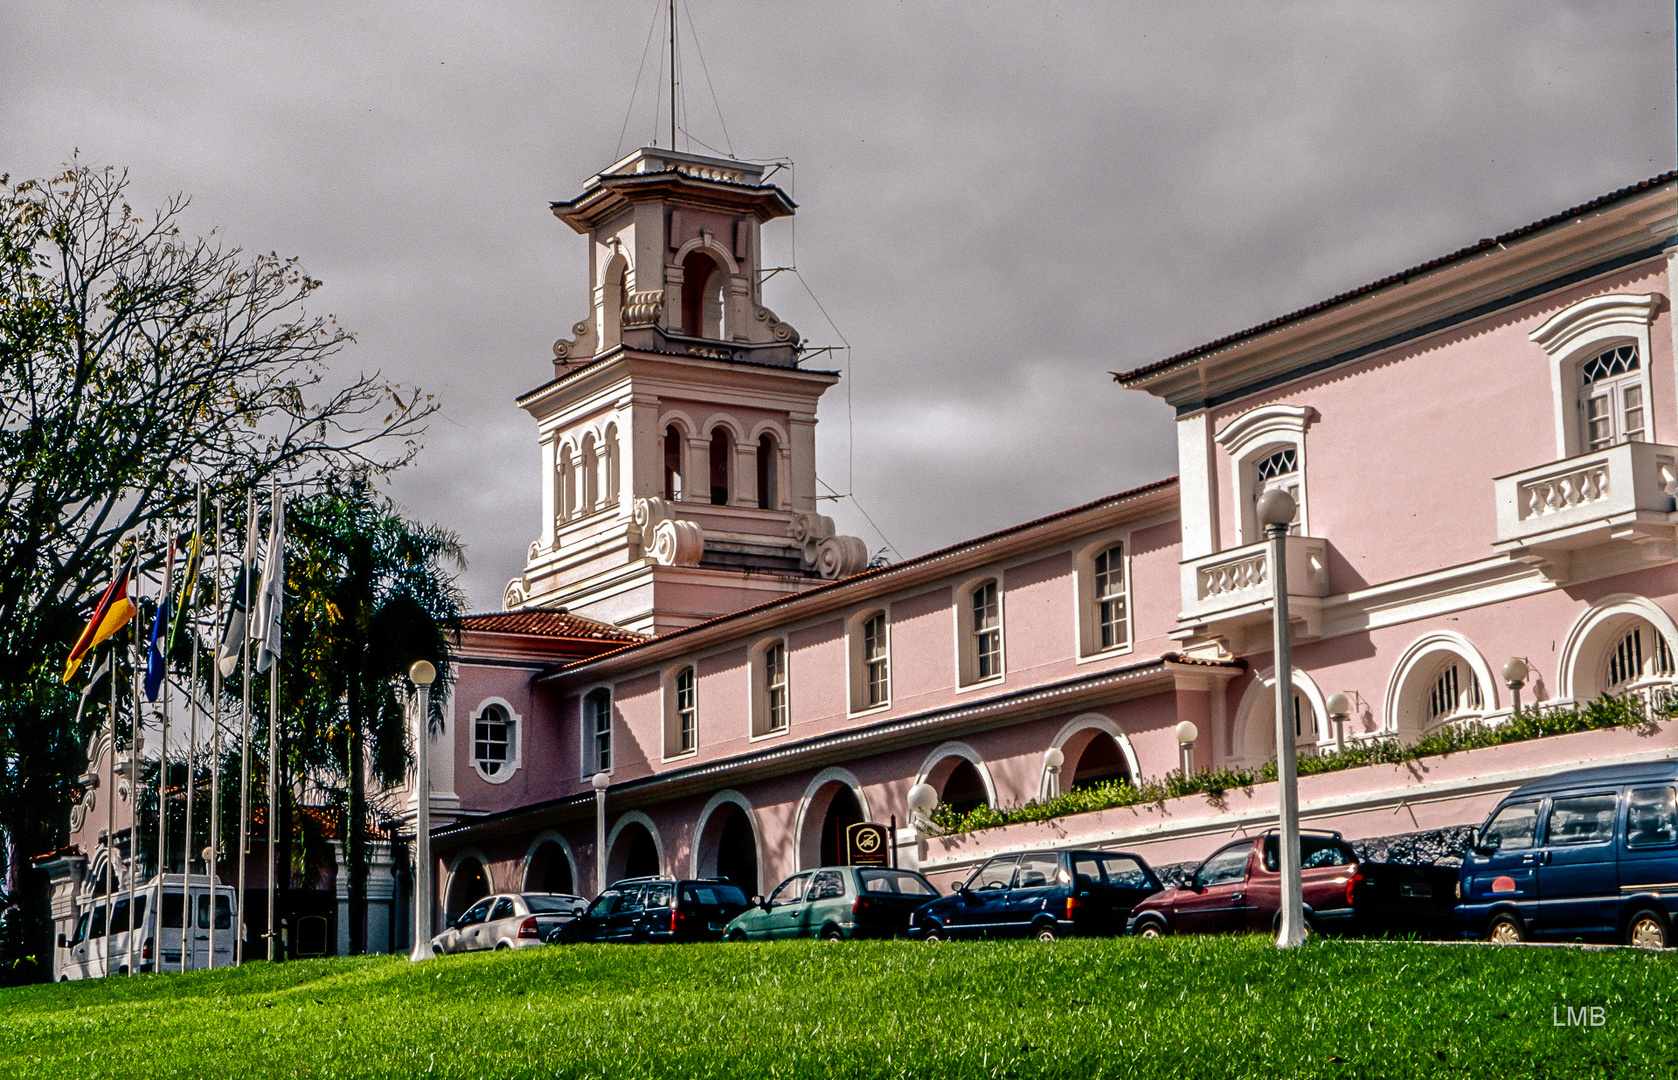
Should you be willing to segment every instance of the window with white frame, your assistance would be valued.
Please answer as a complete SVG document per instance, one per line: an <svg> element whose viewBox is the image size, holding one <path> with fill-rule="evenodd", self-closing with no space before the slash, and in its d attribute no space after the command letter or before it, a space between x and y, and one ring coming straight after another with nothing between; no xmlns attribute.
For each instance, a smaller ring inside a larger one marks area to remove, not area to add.
<svg viewBox="0 0 1678 1080"><path fill-rule="evenodd" d="M968 652L971 659L969 681L983 681L999 677L1002 673L1002 654L1000 597L995 579L979 583L970 592L968 598Z"/></svg>
<svg viewBox="0 0 1678 1080"><path fill-rule="evenodd" d="M1626 344L1606 351L1586 361L1580 368L1580 400L1586 451L1593 451L1626 442L1646 441L1646 407L1640 359L1635 346Z"/></svg>
<svg viewBox="0 0 1678 1080"><path fill-rule="evenodd" d="M1476 713L1484 709L1482 693L1477 676L1460 660L1449 660L1439 669L1430 686L1426 710L1426 725L1430 727L1468 713Z"/></svg>
<svg viewBox="0 0 1678 1080"><path fill-rule="evenodd" d="M666 689L667 713L666 757L676 757L694 752L697 747L697 690L695 669L690 665L678 669L669 679Z"/></svg>
<svg viewBox="0 0 1678 1080"><path fill-rule="evenodd" d="M777 636L757 643L751 648L749 656L750 708L750 736L755 739L785 733L790 727L790 682L789 655L786 638Z"/></svg>
<svg viewBox="0 0 1678 1080"><path fill-rule="evenodd" d="M1096 555L1093 566L1094 614L1099 649L1106 650L1126 645L1129 641L1127 595L1124 549L1123 544L1116 544L1103 550Z"/></svg>
<svg viewBox="0 0 1678 1080"><path fill-rule="evenodd" d="M863 628L863 649L862 658L866 690L865 701L868 708L886 704L890 697L889 674L889 658L885 612L876 612L865 620Z"/></svg>
<svg viewBox="0 0 1678 1080"><path fill-rule="evenodd" d="M610 772L612 768L612 704L610 691L601 687L589 693L584 700L583 721L586 743L586 762L585 771L590 774L601 772Z"/></svg>
<svg viewBox="0 0 1678 1080"><path fill-rule="evenodd" d="M1548 355L1554 401L1556 457L1563 459L1630 441L1658 441L1649 409L1652 391L1649 368L1652 324L1666 301L1661 294L1599 294L1568 304L1528 335Z"/></svg>
<svg viewBox="0 0 1678 1080"><path fill-rule="evenodd" d="M889 707L891 695L890 670L890 633L887 612L883 609L865 609L851 614L846 623L846 644L848 664L849 707L852 714ZM968 681L966 659L958 660L960 667L959 681Z"/></svg>
<svg viewBox="0 0 1678 1080"><path fill-rule="evenodd" d="M1230 459L1236 485L1236 519L1240 543L1249 544L1265 539L1256 512L1257 501L1269 490L1284 490L1294 499L1296 511L1289 531L1299 536L1308 530L1308 494L1306 488L1306 432L1319 415L1310 406L1278 405L1259 406L1233 419L1214 437Z"/></svg>
<svg viewBox="0 0 1678 1080"><path fill-rule="evenodd" d="M475 769L487 779L500 780L515 767L517 756L517 738L516 723L506 708L499 704L491 703L483 708L473 720L473 761Z"/></svg>

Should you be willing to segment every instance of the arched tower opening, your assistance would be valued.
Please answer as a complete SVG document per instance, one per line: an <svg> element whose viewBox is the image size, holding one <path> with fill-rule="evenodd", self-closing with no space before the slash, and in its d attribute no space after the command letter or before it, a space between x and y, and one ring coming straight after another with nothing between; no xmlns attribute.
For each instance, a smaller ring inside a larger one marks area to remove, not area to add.
<svg viewBox="0 0 1678 1080"><path fill-rule="evenodd" d="M709 446L710 502L714 505L726 505L729 501L731 485L731 469L734 447L732 436L726 428L718 427L713 431Z"/></svg>
<svg viewBox="0 0 1678 1080"><path fill-rule="evenodd" d="M695 249L682 262L682 332L688 336L718 339L723 337L722 317L724 272L713 257L701 249Z"/></svg>

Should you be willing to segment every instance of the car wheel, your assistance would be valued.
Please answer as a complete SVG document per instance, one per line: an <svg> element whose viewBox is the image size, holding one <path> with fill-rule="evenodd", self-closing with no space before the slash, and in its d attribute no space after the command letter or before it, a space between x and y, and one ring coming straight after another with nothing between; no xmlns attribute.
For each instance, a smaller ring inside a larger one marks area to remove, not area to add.
<svg viewBox="0 0 1678 1080"><path fill-rule="evenodd" d="M500 942L495 947L495 951L501 951L510 949L512 947L505 942Z"/></svg>
<svg viewBox="0 0 1678 1080"><path fill-rule="evenodd" d="M1671 936L1667 924L1658 912L1646 908L1638 911L1631 918L1626 928L1625 943L1629 946L1650 949L1665 949L1671 945Z"/></svg>
<svg viewBox="0 0 1678 1080"><path fill-rule="evenodd" d="M1046 923L1040 925L1034 929L1033 935L1036 940L1040 942L1053 942L1058 940L1058 934L1055 926Z"/></svg>
<svg viewBox="0 0 1678 1080"><path fill-rule="evenodd" d="M432 953L433 957L441 957L444 953L440 946L434 944L432 947Z"/></svg>
<svg viewBox="0 0 1678 1080"><path fill-rule="evenodd" d="M1156 940L1166 935L1166 928L1158 919L1148 919L1140 924L1136 932L1136 936L1149 940Z"/></svg>
<svg viewBox="0 0 1678 1080"><path fill-rule="evenodd" d="M930 944L936 944L944 941L944 934L939 928L934 928L927 931L923 936L923 941Z"/></svg>
<svg viewBox="0 0 1678 1080"><path fill-rule="evenodd" d="M844 940L844 935L838 927L830 926L823 929L820 935L820 940L827 942L839 942Z"/></svg>
<svg viewBox="0 0 1678 1080"><path fill-rule="evenodd" d="M1496 916L1489 922L1486 936L1488 941L1495 944L1511 944L1520 943L1526 940L1526 933L1520 920L1513 915L1505 913Z"/></svg>
<svg viewBox="0 0 1678 1080"><path fill-rule="evenodd" d="M736 929L729 932L726 939L727 941L735 943L743 943L747 941L747 936L744 931Z"/></svg>

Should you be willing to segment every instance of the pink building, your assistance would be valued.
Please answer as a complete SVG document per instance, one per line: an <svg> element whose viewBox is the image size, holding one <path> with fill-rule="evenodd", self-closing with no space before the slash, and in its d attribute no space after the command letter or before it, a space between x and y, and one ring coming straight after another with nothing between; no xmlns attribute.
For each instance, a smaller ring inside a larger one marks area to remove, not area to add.
<svg viewBox="0 0 1678 1080"><path fill-rule="evenodd" d="M525 572L507 587L507 613L470 619L444 730L432 747L437 906L451 915L488 889L597 890L593 775L606 773L607 876L723 873L760 892L794 870L837 861L837 836L854 820L896 821L899 860L947 879L1001 846L1072 842L1139 850L1157 864L1200 857L1228 833L1275 820L1264 786L1215 804L1198 797L956 837L934 837L906 806L909 789L926 782L950 805L1014 804L1093 779L1159 777L1181 765L1175 726L1194 721L1196 767L1259 763L1274 755L1269 573L1252 506L1272 486L1291 490L1300 510L1288 547L1297 740L1303 750L1509 717L1514 701L1499 672L1511 656L1531 665L1523 703L1557 705L1672 686L1678 645L1678 361L1670 297L1678 214L1672 173L1117 378L1176 410L1181 475L887 567L866 568L866 549L815 512L814 426L819 398L838 376L799 366L798 335L761 304L759 229L795 207L754 165L643 148L596 176L555 215L590 240L592 310L556 348L552 378L519 400L537 422L544 510ZM1668 724L1492 747L1440 763L1324 774L1301 786L1306 822L1372 839L1475 823L1503 791L1558 766L1678 757L1678 729ZM1332 730L1325 701L1339 691L1353 702L1344 732Z"/></svg>

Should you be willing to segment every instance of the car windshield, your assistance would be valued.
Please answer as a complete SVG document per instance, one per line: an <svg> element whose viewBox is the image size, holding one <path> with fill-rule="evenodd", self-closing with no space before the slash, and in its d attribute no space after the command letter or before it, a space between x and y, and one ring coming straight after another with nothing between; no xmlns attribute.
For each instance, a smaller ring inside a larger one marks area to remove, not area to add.
<svg viewBox="0 0 1678 1080"><path fill-rule="evenodd" d="M740 907L747 907L747 901L743 892L733 885L720 883L714 884L684 886L682 892L682 903L709 906L730 905Z"/></svg>
<svg viewBox="0 0 1678 1080"><path fill-rule="evenodd" d="M1478 847L1500 850L1510 850L1533 847L1536 831L1538 803L1523 803L1503 807L1486 826L1481 833Z"/></svg>
<svg viewBox="0 0 1678 1080"><path fill-rule="evenodd" d="M523 899L528 909L534 914L561 913L570 913L583 905L583 900L578 897L560 894L524 894Z"/></svg>
<svg viewBox="0 0 1678 1080"><path fill-rule="evenodd" d="M1015 868L1019 860L1019 856L1013 855L995 858L986 863L970 881L968 888L979 891L994 890L1005 890L1010 888Z"/></svg>
<svg viewBox="0 0 1678 1080"><path fill-rule="evenodd" d="M609 914L614 908L614 904L622 898L622 893L615 891L607 891L596 898L587 913L593 916L603 916Z"/></svg>
<svg viewBox="0 0 1678 1080"><path fill-rule="evenodd" d="M937 895L936 890L923 878L915 872L891 869L864 869L858 871L858 878L863 891L871 893L893 893L906 895L929 896Z"/></svg>

